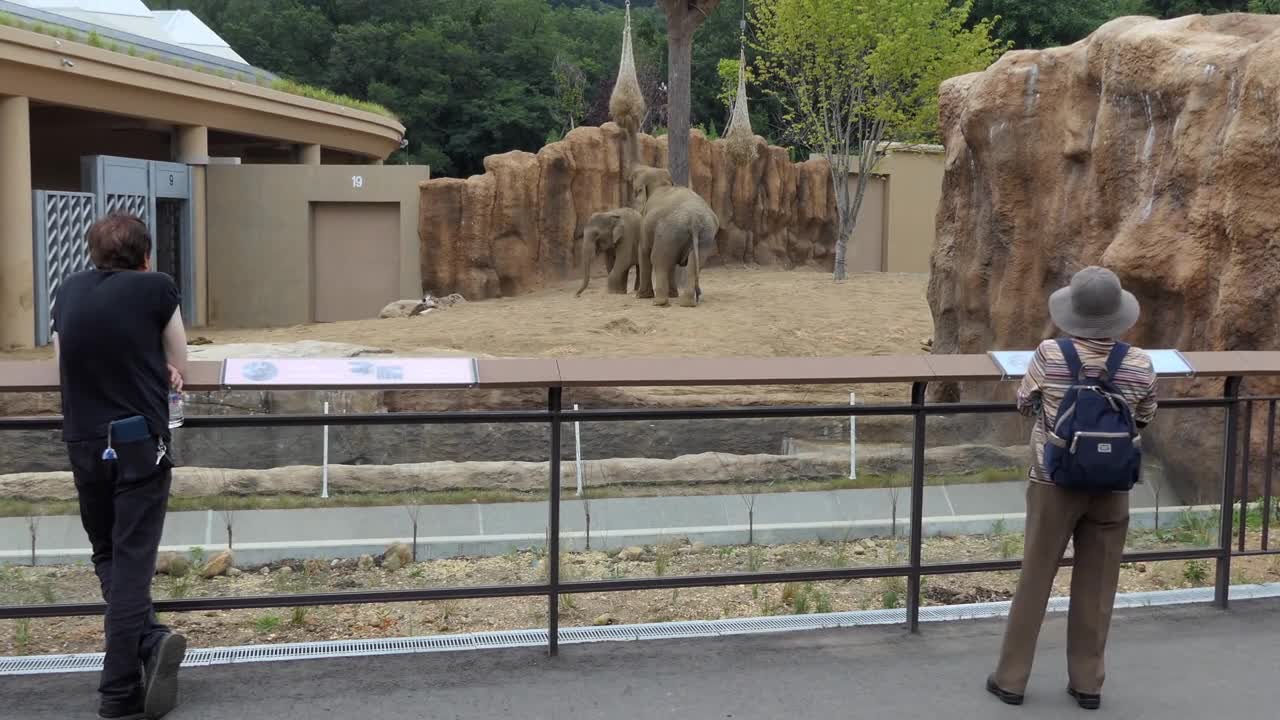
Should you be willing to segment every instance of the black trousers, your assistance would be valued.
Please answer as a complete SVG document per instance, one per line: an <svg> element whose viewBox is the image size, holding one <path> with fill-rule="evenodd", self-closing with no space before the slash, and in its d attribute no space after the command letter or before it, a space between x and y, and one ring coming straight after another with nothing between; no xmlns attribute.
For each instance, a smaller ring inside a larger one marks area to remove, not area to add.
<svg viewBox="0 0 1280 720"><path fill-rule="evenodd" d="M102 595L108 606L104 624L106 643L104 666L99 689L104 701L125 701L140 692L142 663L169 628L160 624L153 608L150 594L171 484L171 467L166 460L149 476L128 483L120 479L117 463L101 460L106 444L105 440L69 444L68 449L79 500L81 520L92 546L92 561L101 586Z"/></svg>

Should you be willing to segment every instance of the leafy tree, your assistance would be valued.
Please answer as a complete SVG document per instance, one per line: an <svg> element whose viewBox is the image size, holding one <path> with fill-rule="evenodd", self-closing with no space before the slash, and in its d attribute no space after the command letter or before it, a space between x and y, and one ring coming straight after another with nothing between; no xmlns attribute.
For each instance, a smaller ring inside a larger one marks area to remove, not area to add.
<svg viewBox="0 0 1280 720"><path fill-rule="evenodd" d="M971 8L969 0L954 5L946 0L757 0L752 15L759 77L784 109L783 121L795 141L824 155L830 164L839 217L834 274L836 281L845 279L847 244L882 142L887 136L909 141L935 134L939 83L948 77L983 68L995 59L1005 45L992 40L989 20L966 27ZM856 190L850 190L849 173L857 169Z"/></svg>

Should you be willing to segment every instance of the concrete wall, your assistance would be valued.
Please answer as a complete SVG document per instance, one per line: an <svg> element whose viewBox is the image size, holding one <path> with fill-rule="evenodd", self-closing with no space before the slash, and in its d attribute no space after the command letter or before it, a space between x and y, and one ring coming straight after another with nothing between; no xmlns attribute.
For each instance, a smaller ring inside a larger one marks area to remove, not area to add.
<svg viewBox="0 0 1280 720"><path fill-rule="evenodd" d="M312 203L400 203L400 295L408 299L422 294L417 226L420 194L419 183L429 178L429 168L422 166L318 165L211 165L207 172L207 225L209 308L209 324L226 327L270 327L312 322L314 315Z"/></svg>
<svg viewBox="0 0 1280 720"><path fill-rule="evenodd" d="M870 182L849 247L849 269L852 273L873 271L928 274L935 235L936 215L941 199L945 157L941 146L923 145L905 145L892 143L885 146L885 155L875 167L875 177ZM876 268L875 254L871 249L876 237L882 238L882 251ZM849 178L850 188L856 188L857 174L852 172ZM881 185L884 195L877 194L875 185Z"/></svg>
<svg viewBox="0 0 1280 720"><path fill-rule="evenodd" d="M928 274L936 230L936 215L941 199L945 156L940 146L915 146L891 150L877 167L877 171L887 174L890 178L886 206L887 228L885 272Z"/></svg>

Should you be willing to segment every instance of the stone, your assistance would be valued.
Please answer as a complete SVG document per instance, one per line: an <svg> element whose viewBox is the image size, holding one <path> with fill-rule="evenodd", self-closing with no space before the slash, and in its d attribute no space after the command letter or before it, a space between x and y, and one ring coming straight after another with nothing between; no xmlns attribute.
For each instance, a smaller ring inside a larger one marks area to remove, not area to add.
<svg viewBox="0 0 1280 720"><path fill-rule="evenodd" d="M382 557L382 567L389 572L395 572L408 565L412 562L412 551L409 546L403 543L394 543L387 548Z"/></svg>
<svg viewBox="0 0 1280 720"><path fill-rule="evenodd" d="M428 305L424 301L416 300L398 300L390 303L383 308L379 315L379 319L390 319L414 317L422 314L424 310L428 309Z"/></svg>
<svg viewBox="0 0 1280 720"><path fill-rule="evenodd" d="M264 566L259 570L259 574L264 575L262 576L267 576L271 574L271 568L268 566Z"/></svg>
<svg viewBox="0 0 1280 720"><path fill-rule="evenodd" d="M699 554L707 552L708 548L707 543L700 541L695 541L690 547L691 552L695 554Z"/></svg>
<svg viewBox="0 0 1280 720"><path fill-rule="evenodd" d="M291 566L285 565L276 570L276 574L279 575L288 576L294 574L294 570Z"/></svg>
<svg viewBox="0 0 1280 720"><path fill-rule="evenodd" d="M308 575L312 575L312 576L324 573L328 567L328 565L323 559L308 559L303 563L304 572Z"/></svg>
<svg viewBox="0 0 1280 720"><path fill-rule="evenodd" d="M357 562L357 566L359 570L367 571L375 567L375 562L372 556L366 554L360 556Z"/></svg>
<svg viewBox="0 0 1280 720"><path fill-rule="evenodd" d="M170 552L166 552L158 554L157 561L156 573L168 575L172 577L178 578L186 576L189 572L191 568L191 563L188 557L182 554Z"/></svg>
<svg viewBox="0 0 1280 720"><path fill-rule="evenodd" d="M619 559L626 561L638 561L644 558L646 554L644 548L636 546L624 548L619 554Z"/></svg>
<svg viewBox="0 0 1280 720"><path fill-rule="evenodd" d="M226 550L219 553L205 564L200 573L202 578L211 579L225 575L229 569L233 566L233 552L230 550Z"/></svg>
<svg viewBox="0 0 1280 720"><path fill-rule="evenodd" d="M533 153L518 151L485 157L485 173L465 179L439 178L421 184L419 227L423 286L439 294L459 293L472 300L526 294L577 276L578 235L592 214L626 205L623 161L624 131L614 123L575 128L568 136ZM710 141L698 130L690 136L690 186L709 203L721 222L714 251L702 259L705 265L723 264L813 268L829 271L833 265L837 218L829 166L825 159L793 163L786 148L767 146L762 138L755 138L758 160L742 167L729 159L724 140ZM638 136L639 163L662 168L667 162L667 137Z"/></svg>
<svg viewBox="0 0 1280 720"><path fill-rule="evenodd" d="M1277 142L1275 102L1280 85L1272 60L1280 53L1280 15L1228 14L1161 20L1144 17L1117 18L1070 47L1009 52L987 70L947 80L940 90L940 122L946 148L946 164L928 294L935 325L933 353L983 353L995 349L1030 349L1055 334L1047 310L1048 297L1082 267L1097 263L1115 271L1143 305L1142 318L1125 339L1142 347L1202 351L1280 350L1280 256L1275 247ZM1221 490L1210 459L1222 456L1221 420L1207 432L1209 415L1167 410L1144 435L1144 444L1165 466L1166 478L1182 503L1213 503ZM1010 388L987 384L937 386L932 397L941 401L1010 399ZM1221 379L1162 383L1161 397L1221 394ZM1254 415L1252 481L1261 484L1266 412ZM1280 391L1277 379L1250 378L1247 393L1266 396ZM1008 425L992 427L1010 438L1026 431Z"/></svg>
<svg viewBox="0 0 1280 720"><path fill-rule="evenodd" d="M243 575L243 571L239 569L234 567L230 567L227 571L227 576L233 578Z"/></svg>
<svg viewBox="0 0 1280 720"><path fill-rule="evenodd" d="M607 613L601 615L594 619L593 624L595 626L608 626L617 624L617 619L611 614Z"/></svg>

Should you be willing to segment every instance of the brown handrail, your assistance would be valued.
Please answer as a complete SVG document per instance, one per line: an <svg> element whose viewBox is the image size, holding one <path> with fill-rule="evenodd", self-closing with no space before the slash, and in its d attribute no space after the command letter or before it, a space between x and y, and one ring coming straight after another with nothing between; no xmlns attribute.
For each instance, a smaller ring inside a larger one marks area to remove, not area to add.
<svg viewBox="0 0 1280 720"><path fill-rule="evenodd" d="M547 359L488 358L478 360L478 388L535 388L587 386L653 386L847 385L881 383L1000 381L1002 373L987 355L904 355L831 358L760 358L596 359L575 358ZM1226 352L1184 352L1197 377L1244 377L1280 374L1280 351L1234 351ZM53 360L32 361L0 361L0 392L53 392L58 390L57 366ZM186 388L195 391L258 388L223 385L221 361L197 361L190 364ZM312 389L343 389L341 385L324 385ZM385 390L400 386L379 386Z"/></svg>

